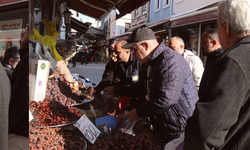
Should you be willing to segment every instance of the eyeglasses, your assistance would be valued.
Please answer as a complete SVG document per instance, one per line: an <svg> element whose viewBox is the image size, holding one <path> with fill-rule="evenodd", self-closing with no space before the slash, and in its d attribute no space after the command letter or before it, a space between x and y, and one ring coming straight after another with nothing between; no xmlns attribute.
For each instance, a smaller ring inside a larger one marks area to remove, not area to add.
<svg viewBox="0 0 250 150"><path fill-rule="evenodd" d="M131 52L135 53L139 47L140 46L144 44L142 42L140 45L133 49L131 47Z"/></svg>

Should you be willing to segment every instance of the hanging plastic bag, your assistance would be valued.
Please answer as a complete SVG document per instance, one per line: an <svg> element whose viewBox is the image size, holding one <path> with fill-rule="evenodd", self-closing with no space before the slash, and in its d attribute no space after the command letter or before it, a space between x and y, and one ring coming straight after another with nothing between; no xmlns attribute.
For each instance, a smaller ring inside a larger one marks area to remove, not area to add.
<svg viewBox="0 0 250 150"><path fill-rule="evenodd" d="M133 128L136 122L137 121L133 121L129 119L128 119L119 127L118 132L126 133L134 136L136 135L133 133Z"/></svg>
<svg viewBox="0 0 250 150"><path fill-rule="evenodd" d="M56 61L58 61L62 60L62 56L58 53L55 47L57 42L55 38L49 35L41 36L39 32L34 28L33 27L33 32L29 35L29 39L32 40L37 40L44 44L52 53L54 58L55 58Z"/></svg>
<svg viewBox="0 0 250 150"><path fill-rule="evenodd" d="M118 129L118 132L126 133L134 136L136 135L133 133L133 128L136 122L137 121L133 121L129 119L128 120L127 117L128 111L125 111L123 119L127 119Z"/></svg>

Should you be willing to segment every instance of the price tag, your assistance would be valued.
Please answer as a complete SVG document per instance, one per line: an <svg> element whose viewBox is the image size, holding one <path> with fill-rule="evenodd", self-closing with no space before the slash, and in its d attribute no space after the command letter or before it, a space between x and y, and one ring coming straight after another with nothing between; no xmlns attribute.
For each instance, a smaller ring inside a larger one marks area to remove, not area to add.
<svg viewBox="0 0 250 150"><path fill-rule="evenodd" d="M77 121L76 126L91 143L94 144L94 143L96 140L96 139L100 134L101 133L95 126L86 116L85 114Z"/></svg>
<svg viewBox="0 0 250 150"><path fill-rule="evenodd" d="M30 111L29 109L29 123L32 119L33 121L33 116L31 112Z"/></svg>

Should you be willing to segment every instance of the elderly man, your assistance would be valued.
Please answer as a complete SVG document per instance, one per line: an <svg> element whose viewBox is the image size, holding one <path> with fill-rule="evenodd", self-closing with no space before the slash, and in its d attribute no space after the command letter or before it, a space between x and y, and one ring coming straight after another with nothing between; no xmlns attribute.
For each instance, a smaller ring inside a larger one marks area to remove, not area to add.
<svg viewBox="0 0 250 150"><path fill-rule="evenodd" d="M4 58L2 62L1 60L1 62L10 80L13 71L18 63L19 63L20 59L20 55L18 49L18 47L12 47L8 49L7 49L4 54Z"/></svg>
<svg viewBox="0 0 250 150"><path fill-rule="evenodd" d="M198 99L197 93L190 69L185 59L181 55L169 48L163 43L159 44L156 39L154 32L150 29L144 28L140 28L133 31L131 38L129 43L123 46L123 48L130 48L133 52L133 56L143 63L147 65L142 75L139 79L138 83L133 84L128 87L109 87L105 89L110 93L127 96L140 96L138 100L141 102L128 113L128 118L135 121L143 117L149 117L154 128L154 132L156 133L156 145L159 145L161 149L170 141L180 136L183 132L186 125L186 121L192 114L195 107L195 104Z"/></svg>
<svg viewBox="0 0 250 150"><path fill-rule="evenodd" d="M28 121L29 115L28 113L29 109L28 107L29 103L29 53L29 26L27 25L23 32L20 41L19 39L21 49L19 51L21 60L13 71L11 79L11 97L9 107L9 127L8 148L11 150L25 150L29 149L29 125Z"/></svg>
<svg viewBox="0 0 250 150"><path fill-rule="evenodd" d="M117 42L114 47L114 48L110 62L106 65L106 68L104 72L102 81L99 83L95 89L96 90L96 94L100 93L105 87L113 85L129 85L138 81L140 72L141 72L141 63L135 58L133 58L132 54L129 49L124 49L121 47L127 43L127 42L123 40L118 42Z"/></svg>
<svg viewBox="0 0 250 150"><path fill-rule="evenodd" d="M203 55L206 56L207 56L205 70L204 70L198 94L200 97L206 90L208 82L209 83L207 79L210 75L214 75L212 74L211 73L213 68L218 58L218 55L223 51L220 44L218 36L218 29L214 29L210 28L208 29L206 29L202 36L201 43L201 50L203 51Z"/></svg>
<svg viewBox="0 0 250 150"><path fill-rule="evenodd" d="M192 52L188 50L185 50L184 47L185 47L183 39L179 37L174 37L170 40L169 45L169 47L173 49L182 55L186 60L187 61L192 72L193 78L196 86L197 92L199 89L200 83L202 76L204 70L202 61L201 60L201 59Z"/></svg>
<svg viewBox="0 0 250 150"><path fill-rule="evenodd" d="M250 61L249 57L250 55L250 0L224 0L218 3L218 34L220 43L224 51L220 55L211 71L211 75L208 79L207 89L200 97L193 115L188 121L185 134L184 150L209 150L213 149L228 150L246 150L250 149L250 130L249 126L250 120Z"/></svg>

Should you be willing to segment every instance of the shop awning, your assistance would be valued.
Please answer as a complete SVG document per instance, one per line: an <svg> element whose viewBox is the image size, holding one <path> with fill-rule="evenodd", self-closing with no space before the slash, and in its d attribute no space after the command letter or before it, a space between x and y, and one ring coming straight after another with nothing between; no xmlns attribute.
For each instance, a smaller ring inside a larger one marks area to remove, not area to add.
<svg viewBox="0 0 250 150"><path fill-rule="evenodd" d="M131 32L127 32L123 34L115 37L115 39L116 41L127 40L129 39L131 34L133 33Z"/></svg>
<svg viewBox="0 0 250 150"><path fill-rule="evenodd" d="M120 13L121 14L117 16L117 19L123 16L144 4L150 0L147 0L105 0L67 0L67 3L69 8L88 16L94 18L98 20L100 20L107 16L109 12L115 8L116 7L119 11Z"/></svg>
<svg viewBox="0 0 250 150"><path fill-rule="evenodd" d="M71 21L71 28L75 29L77 31L82 33L86 33L89 28L89 24L87 23L81 23L83 22L76 20L78 19L74 19L72 16Z"/></svg>
<svg viewBox="0 0 250 150"><path fill-rule="evenodd" d="M11 11L19 9L24 9L29 8L29 1L27 0L0 0L0 13L2 12Z"/></svg>
<svg viewBox="0 0 250 150"><path fill-rule="evenodd" d="M171 22L171 28L180 26L190 24L202 22L211 20L216 19L217 19L217 11L212 11L214 12L210 12L206 13L193 16L192 16L185 18L184 18L177 20Z"/></svg>
<svg viewBox="0 0 250 150"><path fill-rule="evenodd" d="M128 32L132 32L137 29L142 27L146 27L146 23L143 22L143 23L135 25L135 26L129 28Z"/></svg>
<svg viewBox="0 0 250 150"><path fill-rule="evenodd" d="M205 7L198 8L194 11L186 14L184 15L179 16L178 14L174 15L172 15L170 20L171 24L171 28L180 26L185 25L197 23L212 20L217 19L218 2L214 2L214 3L207 5L203 6Z"/></svg>
<svg viewBox="0 0 250 150"><path fill-rule="evenodd" d="M18 3L27 1L29 0L0 0L0 6L7 5L15 4Z"/></svg>

